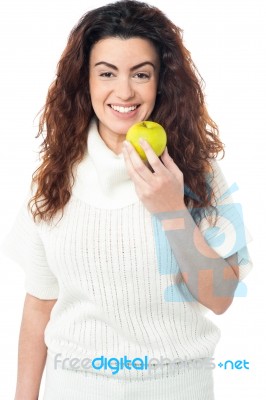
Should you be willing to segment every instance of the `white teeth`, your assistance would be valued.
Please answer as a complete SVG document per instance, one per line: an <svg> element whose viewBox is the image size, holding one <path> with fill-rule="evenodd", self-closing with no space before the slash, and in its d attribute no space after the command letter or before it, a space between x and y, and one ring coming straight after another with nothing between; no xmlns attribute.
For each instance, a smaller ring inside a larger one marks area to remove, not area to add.
<svg viewBox="0 0 266 400"><path fill-rule="evenodd" d="M127 113L136 109L138 107L136 106L124 107L112 105L110 105L112 109L121 113Z"/></svg>

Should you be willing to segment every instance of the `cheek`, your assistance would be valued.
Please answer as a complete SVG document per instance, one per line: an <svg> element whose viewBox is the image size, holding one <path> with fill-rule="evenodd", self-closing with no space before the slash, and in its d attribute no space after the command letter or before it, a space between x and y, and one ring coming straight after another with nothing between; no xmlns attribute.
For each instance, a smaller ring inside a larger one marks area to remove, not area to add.
<svg viewBox="0 0 266 400"><path fill-rule="evenodd" d="M99 87L100 86L95 85L93 81L91 81L89 86L90 92L91 101L93 106L98 104L103 100L103 96L101 91Z"/></svg>
<svg viewBox="0 0 266 400"><path fill-rule="evenodd" d="M98 81L93 78L91 78L89 82L89 87L91 99L92 103L99 102L103 102L107 98L109 91L107 86L103 83Z"/></svg>
<svg viewBox="0 0 266 400"><path fill-rule="evenodd" d="M145 93L147 100L151 101L151 102L155 100L157 93L157 82L155 81L151 81L153 82L150 82L149 88L145 88Z"/></svg>
<svg viewBox="0 0 266 400"><path fill-rule="evenodd" d="M150 89L145 91L146 101L146 102L152 106L155 104L157 93L157 88L154 84Z"/></svg>

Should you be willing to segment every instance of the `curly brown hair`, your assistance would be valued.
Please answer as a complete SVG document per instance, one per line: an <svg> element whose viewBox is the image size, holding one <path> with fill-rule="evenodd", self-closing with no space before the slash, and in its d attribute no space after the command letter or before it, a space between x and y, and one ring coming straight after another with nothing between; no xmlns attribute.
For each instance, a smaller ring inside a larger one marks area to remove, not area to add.
<svg viewBox="0 0 266 400"><path fill-rule="evenodd" d="M203 81L182 41L182 30L176 26L157 8L142 2L128 0L115 2L88 12L83 15L71 32L65 49L58 64L56 78L49 88L47 98L40 119L37 137L41 135L44 137L40 152L42 163L32 176L32 188L36 184L36 191L28 204L35 219L50 220L60 209L63 214L64 207L70 199L73 182L73 167L83 158L87 144L88 128L91 120L95 115L90 98L88 83L90 50L94 44L105 37L118 37L124 39L138 37L150 40L158 51L161 62L158 93L153 111L149 119L157 122L164 126L167 133L168 149L170 155L183 173L185 186L185 203L196 209L212 206L212 191L206 183L206 173L210 172L211 164L210 159L215 158L224 148L220 140L217 126L208 114L205 104L203 92Z"/></svg>

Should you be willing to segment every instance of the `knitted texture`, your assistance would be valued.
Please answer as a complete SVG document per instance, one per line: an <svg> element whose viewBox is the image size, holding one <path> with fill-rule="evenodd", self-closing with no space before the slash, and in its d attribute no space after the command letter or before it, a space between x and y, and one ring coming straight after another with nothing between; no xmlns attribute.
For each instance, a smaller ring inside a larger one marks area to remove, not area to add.
<svg viewBox="0 0 266 400"><path fill-rule="evenodd" d="M42 222L34 223L24 204L4 245L4 251L25 269L25 288L27 292L41 299L58 299L53 309L45 333L45 340L50 358L60 354L60 360L76 358L80 360L87 358L93 359L97 357L118 358L126 356L131 360L138 357L161 360L163 364L180 361L188 361L212 357L221 332L206 315L208 310L200 304L185 290L180 291L178 301L172 301L171 291L179 289L177 279L179 268L159 221L146 210L136 194L134 185L128 174L122 153L116 156L101 139L95 121L90 128L88 136L88 150L75 171L75 182L70 200L65 207L63 218L55 217L52 223ZM147 371L122 368L118 374L113 374L110 368L89 370L94 374L127 381L137 379L142 380L155 376ZM223 193L228 189L223 177L220 173L213 185ZM221 227L224 234L231 235L232 226L223 214ZM242 261L241 277L245 276L252 267L247 255ZM207 219L201 223L202 232L207 232L209 225ZM211 246L218 234L213 232L207 237ZM246 247L242 239L234 248L234 252ZM219 248L221 256L228 255L228 249ZM231 204L227 197L222 199L223 204ZM231 220L240 221L236 215L231 215ZM72 369L67 361L63 368ZM84 370L79 364L75 369Z"/></svg>

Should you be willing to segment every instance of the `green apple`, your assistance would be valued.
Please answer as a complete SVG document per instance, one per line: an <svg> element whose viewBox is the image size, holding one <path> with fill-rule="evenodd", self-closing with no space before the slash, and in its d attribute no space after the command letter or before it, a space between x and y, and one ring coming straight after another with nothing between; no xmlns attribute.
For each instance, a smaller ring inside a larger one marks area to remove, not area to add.
<svg viewBox="0 0 266 400"><path fill-rule="evenodd" d="M137 123L136 123L130 127L128 131L126 136L126 140L130 142L134 147L142 159L143 160L147 160L146 155L139 142L139 139L142 138L146 140L150 145L158 157L162 154L166 146L167 140L167 136L165 131L163 127L159 124L155 122L151 121L142 121Z"/></svg>

